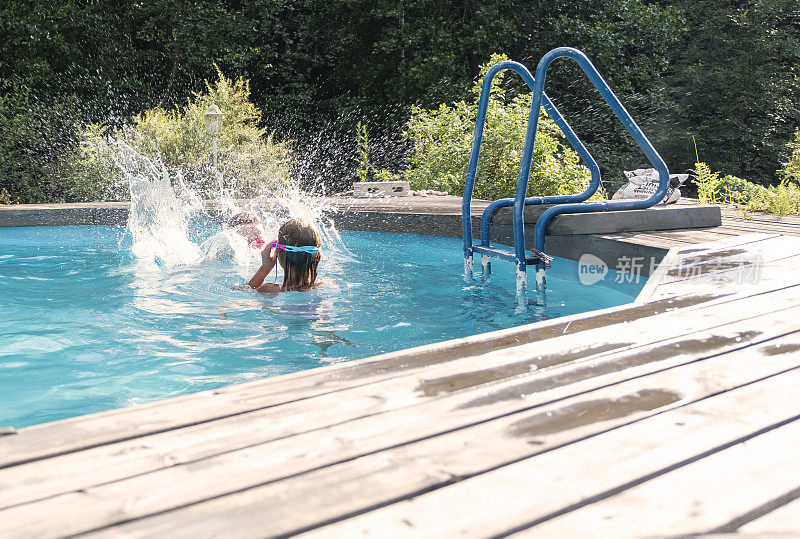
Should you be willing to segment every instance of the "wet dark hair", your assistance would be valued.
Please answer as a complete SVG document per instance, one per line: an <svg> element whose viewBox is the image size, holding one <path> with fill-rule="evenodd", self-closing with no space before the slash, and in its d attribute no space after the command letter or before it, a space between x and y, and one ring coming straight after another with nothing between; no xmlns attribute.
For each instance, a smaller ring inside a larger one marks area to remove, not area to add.
<svg viewBox="0 0 800 539"><path fill-rule="evenodd" d="M251 212L241 212L236 214L229 218L228 222L228 226L233 227L249 224L260 224L261 222L257 215Z"/></svg>
<svg viewBox="0 0 800 539"><path fill-rule="evenodd" d="M278 259L284 269L283 291L303 289L312 287L317 282L317 269L321 256L319 252L314 253L300 252L287 252L278 250ZM278 237L278 243L285 245L299 246L312 246L321 247L321 236L317 229L309 222L298 219L293 219L284 223L279 230Z"/></svg>

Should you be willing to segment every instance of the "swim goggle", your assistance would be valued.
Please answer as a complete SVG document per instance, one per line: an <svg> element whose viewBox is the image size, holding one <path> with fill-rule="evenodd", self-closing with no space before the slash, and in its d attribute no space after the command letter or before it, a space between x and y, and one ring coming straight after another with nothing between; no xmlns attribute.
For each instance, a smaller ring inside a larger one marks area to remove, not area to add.
<svg viewBox="0 0 800 539"><path fill-rule="evenodd" d="M286 252L294 252L317 253L320 251L320 248L315 246L298 246L286 245L280 244L276 242L271 242L270 246L275 247L274 248L283 250Z"/></svg>

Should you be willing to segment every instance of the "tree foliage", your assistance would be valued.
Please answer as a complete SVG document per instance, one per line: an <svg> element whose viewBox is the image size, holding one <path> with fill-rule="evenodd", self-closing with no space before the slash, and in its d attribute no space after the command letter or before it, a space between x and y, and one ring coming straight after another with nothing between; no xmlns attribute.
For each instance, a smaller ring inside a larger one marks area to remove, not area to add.
<svg viewBox="0 0 800 539"><path fill-rule="evenodd" d="M673 168L685 168L694 162L693 135L704 159L730 174L756 179L760 183L778 183L777 170L788 155L786 146L800 123L800 11L796 0L748 0L744 1L670 0L670 4L682 12L689 31L669 57L670 65L665 77L670 106L665 115L666 120L657 137Z"/></svg>
<svg viewBox="0 0 800 539"><path fill-rule="evenodd" d="M782 169L779 171L784 181L793 181L800 184L800 129L798 129L792 142L787 145L791 153L790 158L783 165Z"/></svg>
<svg viewBox="0 0 800 539"><path fill-rule="evenodd" d="M63 160L75 141L77 124L72 110L74 99L43 105L29 89L22 87L0 94L0 192L7 193L7 201L38 203L70 201L60 185L63 174Z"/></svg>
<svg viewBox="0 0 800 539"><path fill-rule="evenodd" d="M734 204L746 217L751 211L772 213L780 217L790 214L800 213L800 129L795 133L795 140L787 145L791 153L791 157L779 172L782 178L778 185L763 186L730 174L723 176L718 172L712 172L707 163L699 162L695 164L695 174L693 180L696 185L700 202L706 204Z"/></svg>
<svg viewBox="0 0 800 539"><path fill-rule="evenodd" d="M785 147L800 124L800 24L795 0L751 0L716 2L709 0L595 0L591 2L499 0L440 2L429 0L194 0L136 2L8 0L0 6L0 160L0 186L23 202L69 198L59 190L61 160L76 143L78 126L90 124L124 125L147 109L172 110L203 89L203 81L215 77L215 64L230 76L249 80L254 104L264 112L260 125L282 139L293 139L307 164L295 172L311 181L321 178L334 188L344 188L356 177L357 147L354 128L359 120L368 126L374 150L370 157L378 168L398 171L410 149L399 136L415 105L425 108L466 99L481 64L498 51L533 68L544 53L555 46L574 46L586 52L674 170L683 171L695 162L690 135L695 135L705 159L724 171L765 183L778 182L777 168L790 157ZM547 91L595 156L608 177L644 163L643 157L574 64L556 61L548 74ZM522 90L511 83L509 96Z"/></svg>

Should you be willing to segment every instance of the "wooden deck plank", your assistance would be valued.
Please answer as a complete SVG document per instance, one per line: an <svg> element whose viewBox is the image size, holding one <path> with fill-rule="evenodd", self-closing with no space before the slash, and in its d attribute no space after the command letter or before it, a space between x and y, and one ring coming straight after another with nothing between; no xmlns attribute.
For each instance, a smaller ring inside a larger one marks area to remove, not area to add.
<svg viewBox="0 0 800 539"><path fill-rule="evenodd" d="M740 514L797 486L800 481L800 450L796 444L800 439L800 421L794 421L673 471L595 503L551 520L514 536L521 537L611 536L622 532L631 536L655 536L668 530L670 534L685 535L710 531L727 523Z"/></svg>
<svg viewBox="0 0 800 539"><path fill-rule="evenodd" d="M774 236L780 233L770 230L761 230L756 227L754 230L735 227L728 227L724 221L722 226L710 228L696 229L679 229L667 231L651 231L609 234L596 234L596 236L628 243L635 245L644 245L663 248L671 248L676 246L700 243L709 243L722 240L727 240L752 233L767 233Z"/></svg>
<svg viewBox="0 0 800 539"><path fill-rule="evenodd" d="M788 215L781 217L770 214L753 212L745 217L741 212L732 211L721 210L723 223L730 222L738 224L749 225L749 224L758 225L762 223L767 224L783 226L787 228L794 228L800 232L800 216L796 215Z"/></svg>
<svg viewBox="0 0 800 539"><path fill-rule="evenodd" d="M668 269L660 284L662 285L708 275L710 273L724 273L741 269L738 263L762 264L790 258L794 256L800 255L800 239L782 236L737 247L726 247L715 249L691 249L678 252L676 257L671 261L672 267Z"/></svg>
<svg viewBox="0 0 800 539"><path fill-rule="evenodd" d="M655 287L647 299L652 300L658 300L678 296L682 294L692 294L700 290L707 290L711 287L719 292L739 290L750 288L758 289L769 288L777 288L797 281L800 276L795 268L800 264L800 256L797 255L774 261L759 263L757 267L745 267L740 270L734 269L710 272L700 278L669 282Z"/></svg>
<svg viewBox="0 0 800 539"><path fill-rule="evenodd" d="M781 236L780 234L770 233L750 233L748 234L740 234L734 237L726 237L710 242L701 242L697 245L695 245L691 248L708 248L715 249L723 247L730 247L747 245L766 240L776 238Z"/></svg>
<svg viewBox="0 0 800 539"><path fill-rule="evenodd" d="M743 235L741 230L734 228L730 228L726 226L725 222L724 220L722 226L712 229L714 233L719 234L720 238L728 236L738 236Z"/></svg>
<svg viewBox="0 0 800 539"><path fill-rule="evenodd" d="M741 291L747 288L779 288L782 284L781 280L787 278L786 284L795 280L791 274L787 274L787 268L794 267L792 258L800 253L800 240L783 236L748 235L732 240L672 249L664 258L658 268L652 274L636 299L637 304L678 295L694 293L698 290Z"/></svg>
<svg viewBox="0 0 800 539"><path fill-rule="evenodd" d="M429 536L492 536L505 534L517 527L539 523L567 511L580 510L585 505L651 478L660 476L695 460L698 455L710 454L747 439L778 424L799 418L797 408L782 399L794 399L792 385L800 382L800 372L796 370L639 421L623 428L612 430L448 486L314 530L309 537L400 537L417 531ZM165 529L142 522L121 529L141 531ZM164 526L170 519L163 517L149 523Z"/></svg>
<svg viewBox="0 0 800 539"><path fill-rule="evenodd" d="M677 245L689 245L691 242L669 238L660 235L639 233L633 233L626 237L608 237L608 235L598 235L598 236L633 245L645 245L645 246L669 249Z"/></svg>
<svg viewBox="0 0 800 539"><path fill-rule="evenodd" d="M731 245L749 243L763 239L780 236L779 234L771 233L762 233L756 232L752 234L743 234L740 232L733 234L729 233L725 234L718 232L719 228L714 229L704 229L705 232L713 234L713 236L706 236L696 237L697 241L692 241L691 238L672 238L661 232L637 233L631 233L629 236L616 238L610 235L600 235L607 238L629 243L636 245L645 245L669 249L675 247L683 247L690 248L699 243L705 245L720 242Z"/></svg>
<svg viewBox="0 0 800 539"><path fill-rule="evenodd" d="M766 250L758 249L750 249L746 255L734 254L730 257L717 259L707 263L682 265L679 257L670 256L671 268L661 267L646 284L636 301L643 302L679 296L683 294L694 294L701 290L713 289L719 292L741 292L748 289L776 289L797 281L799 275L796 269L800 263L800 249L794 245L782 245L778 248L769 242L762 242Z"/></svg>
<svg viewBox="0 0 800 539"><path fill-rule="evenodd" d="M789 230L800 231L800 217L796 215L789 215L779 218L776 216L761 214L752 216L748 219L735 219L735 223L752 223L757 226L763 223L784 226Z"/></svg>
<svg viewBox="0 0 800 539"><path fill-rule="evenodd" d="M674 414L665 410L693 409L707 399L690 404L698 391L707 396L721 391L726 384L708 380L682 380L686 397L668 405L671 385L664 386L664 394L642 392L642 385L632 382L559 403L548 410L505 418L443 436L396 448L343 463L144 519L138 519L109 530L110 533L171 535L177 529L204 529L210 534L248 535L267 525L273 534L295 533L408 498L484 473L489 473L525 459L535 463L540 456L559 453L560 447L605 433L632 429L631 421L662 415L672 416L683 422L685 414ZM800 371L780 375L783 381L755 382L753 386L767 386L785 397L785 383L800 383ZM769 425L797 416L799 410L784 403L772 410ZM725 401L724 408L737 407L743 392L733 390L715 399ZM216 523L218 514L229 514L233 518L220 529ZM715 449L731 440L712 437L710 444ZM675 384L677 372L663 377L666 384ZM610 405L598 414L583 405L603 407L605 402ZM586 466L586 454L603 458L597 451L588 450L581 455ZM514 524L501 516L499 521L508 529ZM550 491L545 495L563 499L563 494ZM695 444L693 455L707 446ZM657 392L661 385L649 386ZM494 486L493 494L503 487ZM623 429L615 428L624 424L630 425ZM451 508L460 512L464 506ZM659 470L665 464L659 460ZM763 396L765 388L757 392Z"/></svg>
<svg viewBox="0 0 800 539"><path fill-rule="evenodd" d="M800 236L800 234L795 231L787 231L787 230L775 227L769 227L755 226L745 227L733 225L725 225L725 229L736 235L745 235L751 233L762 233L766 232L778 234L783 236L795 238Z"/></svg>
<svg viewBox="0 0 800 539"><path fill-rule="evenodd" d="M321 476L332 494L329 474L343 475L348 482L364 480L360 471L366 461L375 474L404 461L405 472L413 480L405 484L393 480L379 483L389 489L383 496L396 496L399 492L414 493L417 489L435 486L449 479L438 473L432 478L426 465L412 466L417 458L458 476L480 473L483 467L491 468L605 429L740 385L799 364L798 357L782 354L765 357L760 351L754 349L729 357L717 355L706 362L693 363L674 371L658 373L645 381L638 379L549 405L548 412L537 411L507 416L412 445L388 450L333 466L338 472L325 468L309 473ZM314 433L307 441L300 437L224 454L218 457L64 495L0 511L0 522L12 523L29 521L32 514L64 515L45 523L35 532L46 535L53 529L73 533L148 514L249 488L278 490L264 496L282 500L286 489L292 491L319 481L290 476L304 471L314 464L314 458L338 458L327 451L329 443L351 452L364 440L375 438L372 432L363 433L359 425L346 424L324 433ZM542 424L534 445L526 436L507 436L521 423ZM425 423L446 421L446 415L425 413L422 409L418 417ZM561 432L555 427L572 415L576 428ZM602 402L622 403L633 402L621 411L613 407L603 408ZM715 376L722 366L734 362L727 376ZM406 434L412 438L417 433L419 425L414 425ZM468 448L464 457L453 457L459 448ZM644 388L657 388L654 395L645 390L643 398L639 393ZM590 413L588 422L581 419L584 413Z"/></svg>
<svg viewBox="0 0 800 539"><path fill-rule="evenodd" d="M653 232L628 232L626 233L604 234L596 234L596 236L621 242L632 244L650 245L650 243L657 247L672 247L676 242L663 237ZM686 243L681 241L677 243Z"/></svg>
<svg viewBox="0 0 800 539"><path fill-rule="evenodd" d="M722 226L733 231L737 231L741 234L753 232L774 232L784 235L797 236L800 232L800 227L793 225L789 225L777 223L744 221L735 221L725 220Z"/></svg>
<svg viewBox="0 0 800 539"><path fill-rule="evenodd" d="M528 350L511 349L464 361L459 365L431 370L353 389L348 392L151 436L143 440L134 440L0 470L0 507L6 507L202 459L307 432L311 440L318 435L314 430L379 414L370 430L381 444L389 446L407 441L403 436L430 436L511 413L594 389L597 385L609 385L749 345L748 330L761 319L771 330L751 338L756 341L772 338L792 329L793 307L788 311L780 311L777 324L770 323L771 318L748 318L743 322L703 331L696 327L690 333L664 341L654 336L650 345L621 349L602 347L574 348L568 337L551 340L549 349L527 346ZM408 419L386 413L412 406L416 409L435 400L440 400L412 417L426 418L430 413L440 418L435 424L413 422L413 428L399 429ZM484 397L458 392L491 384L491 396ZM356 446L363 451L369 446L368 440L363 440ZM530 381L525 377L533 368L538 373ZM766 304L777 309L781 304L770 299ZM791 299L786 305L794 305L797 299ZM362 426L358 432L369 430Z"/></svg>
<svg viewBox="0 0 800 539"><path fill-rule="evenodd" d="M797 497L799 488L794 488L788 495L795 496L794 500L772 510L761 516L738 527L733 530L743 534L750 534L762 536L777 536L784 535L789 536L798 534L800 529L800 497Z"/></svg>
<svg viewBox="0 0 800 539"><path fill-rule="evenodd" d="M649 235L673 241L693 244L698 243L704 243L716 241L721 239L725 239L725 235L722 235L716 231L716 228L708 229L687 229L653 232L649 233Z"/></svg>

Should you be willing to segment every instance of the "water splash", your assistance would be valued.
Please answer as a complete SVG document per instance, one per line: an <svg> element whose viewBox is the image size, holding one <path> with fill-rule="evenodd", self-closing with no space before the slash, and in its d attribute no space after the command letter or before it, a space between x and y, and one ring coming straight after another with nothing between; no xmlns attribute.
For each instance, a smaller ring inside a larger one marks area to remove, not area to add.
<svg viewBox="0 0 800 539"><path fill-rule="evenodd" d="M267 242L277 239L279 227L288 219L304 219L314 224L321 232L326 263L337 265L344 260L353 261L333 223L334 209L327 200L292 183L264 184L260 195L247 199L239 199L235 179L226 177L222 170L199 178L196 171L186 175L180 168L167 166L159 157L148 157L123 140L113 139L105 142L114 163L121 173L121 182L128 185L131 205L127 225L127 233L132 241L131 252L139 265L149 266L153 269L207 263L219 260L232 261L238 273L246 278L260 262L260 254L236 228L227 226L229 219L238 213L245 211L255 214L261 220L262 238ZM212 227L212 234L204 240L192 231L198 226Z"/></svg>
<svg viewBox="0 0 800 539"><path fill-rule="evenodd" d="M202 251L189 237L189 225L192 218L203 212L203 202L197 194L186 186L179 171L172 171L158 158L148 158L123 141L113 140L108 142L111 150L110 155L129 187L131 203L127 225L127 232L132 238L132 252L139 261L155 263L160 266L170 266L195 263L202 258Z"/></svg>

